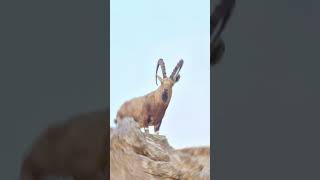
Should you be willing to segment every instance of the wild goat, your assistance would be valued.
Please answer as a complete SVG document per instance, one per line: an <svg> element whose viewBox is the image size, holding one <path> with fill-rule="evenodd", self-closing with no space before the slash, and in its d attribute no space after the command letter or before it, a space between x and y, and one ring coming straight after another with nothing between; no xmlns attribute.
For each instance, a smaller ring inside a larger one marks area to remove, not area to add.
<svg viewBox="0 0 320 180"><path fill-rule="evenodd" d="M24 158L22 162L20 176L20 180L38 180L50 176L57 176L66 177L71 176L75 180L105 180L106 178L104 174L107 163L107 151L106 147L108 143L107 119L109 118L109 110L107 111L100 111L82 114L74 117L65 123L53 126L51 126L38 137L32 146L31 150Z"/></svg>
<svg viewBox="0 0 320 180"><path fill-rule="evenodd" d="M168 79L166 72L165 65L163 59L159 59L157 64L156 71L156 83L157 85L157 78L162 84L154 91L144 96L134 98L130 100L125 102L120 108L117 113L117 116L115 120L115 124L119 120L123 119L125 117L133 117L139 124L140 128L144 128L147 134L149 131L149 126L154 126L155 133L159 135L159 131L163 117L171 99L172 93L172 88L176 82L178 82L180 78L179 72L183 65L183 60L179 61ZM161 67L163 78L162 78L157 74L159 66Z"/></svg>

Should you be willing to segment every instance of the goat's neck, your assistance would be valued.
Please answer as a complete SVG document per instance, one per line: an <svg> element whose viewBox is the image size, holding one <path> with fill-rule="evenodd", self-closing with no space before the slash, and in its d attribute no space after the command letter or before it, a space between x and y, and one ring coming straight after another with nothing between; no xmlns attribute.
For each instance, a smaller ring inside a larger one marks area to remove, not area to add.
<svg viewBox="0 0 320 180"><path fill-rule="evenodd" d="M168 105L171 99L172 93L172 88L165 89L163 86L159 86L155 92L156 98L160 104L164 104Z"/></svg>

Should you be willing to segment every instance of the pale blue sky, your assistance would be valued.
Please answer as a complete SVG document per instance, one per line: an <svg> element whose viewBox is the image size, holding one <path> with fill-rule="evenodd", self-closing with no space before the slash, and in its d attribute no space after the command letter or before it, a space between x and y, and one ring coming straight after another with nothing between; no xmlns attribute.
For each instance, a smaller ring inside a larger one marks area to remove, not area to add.
<svg viewBox="0 0 320 180"><path fill-rule="evenodd" d="M160 134L166 135L171 145L176 148L192 146L210 145L210 63L209 65L210 31L210 0L204 0L199 1L189 0L163 0L159 1L141 0L130 1L128 0L111 0L110 25L111 31L110 35L111 79L110 93L111 100L110 105L111 127L115 126L113 122L117 111L123 102L134 97L144 95L157 88L155 81L155 73L157 61L160 57L164 59L166 65L167 73L169 75L180 58L184 59L184 65L180 72L181 77L179 82L173 88L173 95L169 106L164 117L160 130ZM160 68L158 73L161 74Z"/></svg>

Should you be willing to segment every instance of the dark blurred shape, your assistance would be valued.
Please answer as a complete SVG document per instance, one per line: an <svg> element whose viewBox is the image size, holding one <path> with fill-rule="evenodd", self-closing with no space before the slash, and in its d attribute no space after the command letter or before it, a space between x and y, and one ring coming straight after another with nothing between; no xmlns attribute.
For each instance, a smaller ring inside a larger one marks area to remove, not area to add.
<svg viewBox="0 0 320 180"><path fill-rule="evenodd" d="M102 110L94 112L84 113L75 116L62 123L49 126L35 141L32 146L31 151L27 153L23 161L22 162L20 174L21 180L37 180L49 176L68 177L72 177L76 180L105 180L106 178L105 170L108 163L106 150L108 142L107 120L109 116L109 110Z"/></svg>
<svg viewBox="0 0 320 180"><path fill-rule="evenodd" d="M221 37L221 35L227 24L232 14L235 4L235 0L221 0L223 1L219 4L214 6L213 12L211 13L210 24L210 33L211 37L210 44L210 63L211 65L215 65L220 62L224 54L225 50L225 44Z"/></svg>
<svg viewBox="0 0 320 180"><path fill-rule="evenodd" d="M26 150L31 147L35 137L39 136L39 132L47 128L49 124L67 119L70 115L85 112L90 112L107 107L109 103L109 50L109 13L109 1L101 0L94 1L80 0L56 0L52 1L30 0L26 1L20 0L6 0L0 2L1 21L0 36L0 131L1 150L0 159L0 180L19 180L20 169Z"/></svg>

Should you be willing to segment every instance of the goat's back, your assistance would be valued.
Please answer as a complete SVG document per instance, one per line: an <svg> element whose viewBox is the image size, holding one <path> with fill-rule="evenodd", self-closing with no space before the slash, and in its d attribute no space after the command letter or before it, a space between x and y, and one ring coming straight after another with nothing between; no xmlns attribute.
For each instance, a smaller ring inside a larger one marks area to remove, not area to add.
<svg viewBox="0 0 320 180"><path fill-rule="evenodd" d="M146 97L144 96L141 97L137 97L123 103L117 113L117 118L116 116L117 121L122 119L126 117L133 117L135 121L137 121L140 125L144 119L147 113L147 110L145 106L146 104Z"/></svg>

